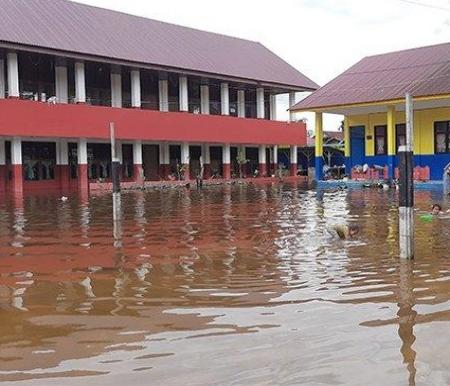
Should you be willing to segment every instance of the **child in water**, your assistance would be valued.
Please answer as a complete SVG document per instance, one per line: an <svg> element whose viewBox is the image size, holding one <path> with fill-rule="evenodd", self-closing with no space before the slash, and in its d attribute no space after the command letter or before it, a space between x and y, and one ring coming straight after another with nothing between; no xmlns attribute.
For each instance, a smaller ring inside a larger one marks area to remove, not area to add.
<svg viewBox="0 0 450 386"><path fill-rule="evenodd" d="M341 240L351 239L356 238L360 231L359 227L356 225L348 225L339 224L341 225L337 225L333 226L333 229Z"/></svg>
<svg viewBox="0 0 450 386"><path fill-rule="evenodd" d="M431 214L434 215L438 215L442 213L442 208L438 203L437 205L436 203L432 205L431 210Z"/></svg>

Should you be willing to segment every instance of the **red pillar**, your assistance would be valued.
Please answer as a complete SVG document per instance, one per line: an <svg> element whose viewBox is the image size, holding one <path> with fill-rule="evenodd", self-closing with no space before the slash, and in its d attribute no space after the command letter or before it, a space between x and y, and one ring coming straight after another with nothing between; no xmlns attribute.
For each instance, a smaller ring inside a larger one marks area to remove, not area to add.
<svg viewBox="0 0 450 386"><path fill-rule="evenodd" d="M267 164L265 163L260 163L259 166L260 177L267 177Z"/></svg>
<svg viewBox="0 0 450 386"><path fill-rule="evenodd" d="M290 175L293 176L297 176L297 170L298 172L297 165L298 164L295 164L291 163L290 170Z"/></svg>
<svg viewBox="0 0 450 386"><path fill-rule="evenodd" d="M184 175L184 179L185 181L189 181L191 179L190 172L190 168L189 164L186 164L185 166Z"/></svg>
<svg viewBox="0 0 450 386"><path fill-rule="evenodd" d="M134 164L133 177L134 175L134 182L141 185L144 184L145 180L144 176L144 172L142 164Z"/></svg>
<svg viewBox="0 0 450 386"><path fill-rule="evenodd" d="M167 180L170 173L170 165L166 164L160 164L159 169L159 176L161 180Z"/></svg>
<svg viewBox="0 0 450 386"><path fill-rule="evenodd" d="M6 190L7 174L6 165L0 165L0 192L4 192Z"/></svg>
<svg viewBox="0 0 450 386"><path fill-rule="evenodd" d="M210 179L212 175L211 166L210 164L204 164L204 173L203 178L206 179Z"/></svg>
<svg viewBox="0 0 450 386"><path fill-rule="evenodd" d="M70 169L69 165L57 165L58 175L61 190L64 191L68 191L70 188Z"/></svg>
<svg viewBox="0 0 450 386"><path fill-rule="evenodd" d="M84 192L89 192L88 168L88 164L79 164L78 167L78 180L79 190L83 191Z"/></svg>
<svg viewBox="0 0 450 386"><path fill-rule="evenodd" d="M21 164L19 165L13 165L11 166L12 174L12 190L14 193L21 194L23 193L23 168Z"/></svg>
<svg viewBox="0 0 450 386"><path fill-rule="evenodd" d="M229 164L223 164L223 178L226 179L231 179L231 165Z"/></svg>

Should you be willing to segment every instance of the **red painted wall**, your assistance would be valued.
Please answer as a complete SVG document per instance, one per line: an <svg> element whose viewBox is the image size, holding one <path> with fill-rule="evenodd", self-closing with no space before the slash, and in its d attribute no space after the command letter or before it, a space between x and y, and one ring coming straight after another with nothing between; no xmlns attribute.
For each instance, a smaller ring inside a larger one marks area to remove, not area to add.
<svg viewBox="0 0 450 386"><path fill-rule="evenodd" d="M115 122L117 138L130 140L137 139L152 141L197 142L251 144L306 145L306 126L302 123L288 123L264 120L239 118L223 116L203 115L130 109L123 109L82 105L49 105L44 103L9 99L0 100L0 136L23 136L75 138L82 137L86 138L109 139L109 122Z"/></svg>

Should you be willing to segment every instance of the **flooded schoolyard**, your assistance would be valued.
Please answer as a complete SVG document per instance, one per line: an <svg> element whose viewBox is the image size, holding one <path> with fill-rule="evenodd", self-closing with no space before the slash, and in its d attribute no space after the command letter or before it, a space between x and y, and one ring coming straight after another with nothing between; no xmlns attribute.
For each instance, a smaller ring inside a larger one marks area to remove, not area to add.
<svg viewBox="0 0 450 386"><path fill-rule="evenodd" d="M74 195L64 202L56 195L27 195L23 198L1 197L0 205L0 383L19 385L398 385L450 385L450 243L450 216L421 221L419 211L426 212L432 202L440 202L446 210L450 205L439 191L417 191L416 260L412 262L398 260L396 192L373 189L309 190L305 186L287 183L209 187L202 190L173 189L123 194L123 222L113 225L110 195L93 196L88 200ZM336 223L358 224L362 230L357 240L339 241L327 232Z"/></svg>

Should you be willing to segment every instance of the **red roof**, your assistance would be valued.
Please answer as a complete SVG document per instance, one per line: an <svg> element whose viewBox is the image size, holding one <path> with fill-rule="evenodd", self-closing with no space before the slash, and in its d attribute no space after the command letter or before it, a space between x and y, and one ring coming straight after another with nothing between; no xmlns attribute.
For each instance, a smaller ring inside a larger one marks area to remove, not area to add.
<svg viewBox="0 0 450 386"><path fill-rule="evenodd" d="M305 110L354 104L392 100L404 98L406 93L410 92L413 96L431 96L450 93L450 43L424 47L367 57L309 96L295 105L291 110Z"/></svg>
<svg viewBox="0 0 450 386"><path fill-rule="evenodd" d="M318 89L316 84L259 43L157 21L63 0L0 0L0 41L17 44L126 61L174 68L210 74L221 75L273 84L290 89Z"/></svg>

